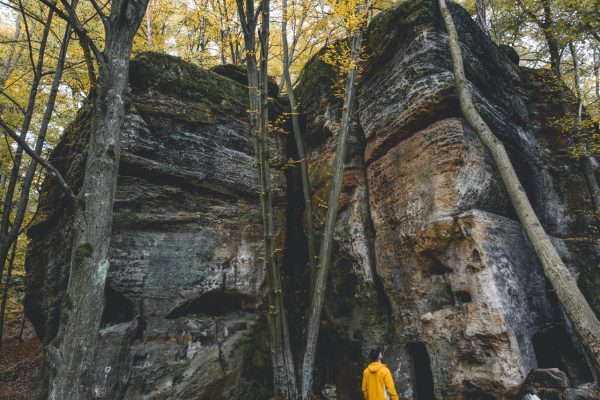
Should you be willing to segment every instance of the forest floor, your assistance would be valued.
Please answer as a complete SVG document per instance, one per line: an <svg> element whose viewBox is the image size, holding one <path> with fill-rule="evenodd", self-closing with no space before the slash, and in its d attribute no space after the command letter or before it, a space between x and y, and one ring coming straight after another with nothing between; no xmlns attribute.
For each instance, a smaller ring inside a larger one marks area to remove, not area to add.
<svg viewBox="0 0 600 400"><path fill-rule="evenodd" d="M27 319L24 328L22 341L18 339L20 324L12 324L6 327L0 353L0 400L35 400L36 397L31 385L41 368L43 347L36 335L32 325Z"/></svg>

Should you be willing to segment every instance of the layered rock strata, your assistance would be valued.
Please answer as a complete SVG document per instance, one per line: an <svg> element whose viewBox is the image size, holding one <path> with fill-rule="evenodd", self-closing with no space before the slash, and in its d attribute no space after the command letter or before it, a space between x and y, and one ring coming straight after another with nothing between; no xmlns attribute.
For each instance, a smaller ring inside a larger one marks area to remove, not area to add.
<svg viewBox="0 0 600 400"><path fill-rule="evenodd" d="M362 284L372 277L377 300L366 309L354 308L368 324L368 329L349 321L336 306L345 298L336 293L340 265L334 265L326 311L327 321L340 331L359 337L364 361L370 344L386 343L386 360L396 379L402 399L504 399L518 396L531 369L558 367L567 373L571 388L594 379L580 345L568 324L514 213L490 155L461 116L455 91L447 38L433 1L402 2L374 18L366 37L368 57L359 87L352 148L357 152L347 159L345 182L335 260L351 259L349 249L365 236L364 253L374 255L370 263L356 258L342 274ZM600 312L597 301L598 240L585 183L577 162L564 157L568 137L554 120L573 110L572 97L546 72L519 67L513 54L493 43L474 23L464 10L456 6L452 10L460 34L465 66L478 109L499 138L504 142L535 209L596 312ZM306 118L306 139L313 156L313 183L319 195L321 169L330 164L338 130L341 102L330 89L340 77L318 55L305 69L298 89ZM360 189L366 191L367 223L351 228L345 214L361 207ZM339 398L361 398L357 386L351 387L341 372L325 383L337 383ZM355 288L346 295L360 304L370 297ZM340 354L331 363L337 366L348 358ZM564 389L559 396L569 396L577 390Z"/></svg>
<svg viewBox="0 0 600 400"><path fill-rule="evenodd" d="M185 399L266 398L271 393L270 360L262 302L265 278L261 224L253 146L246 115L247 105L247 88L233 80L199 68L170 56L147 53L132 61L130 73L131 88L122 136L122 150L111 243L111 264L107 284L107 301L97 354L97 368L92 374L91 390L95 398L126 399ZM40 336L47 342L55 336L58 322L58 305L66 286L71 216L67 209L52 209L59 201L60 192L48 180L41 202L43 212L37 224L30 232L32 243L27 262L29 274L26 306ZM52 161L61 168L73 186L77 187L85 157L86 110L84 110L52 155ZM276 221L280 227L284 224L284 207L276 206ZM284 188L282 178L276 178L280 190Z"/></svg>
<svg viewBox="0 0 600 400"><path fill-rule="evenodd" d="M489 153L460 115L445 32L433 0L403 1L375 17L366 34L366 62L360 80L335 233L335 248L321 326L316 379L317 393L341 399L361 399L360 378L370 346L385 345L385 361L393 372L401 399L516 399L526 384L534 384L559 399L591 398L593 373L516 218ZM243 70L220 66L214 74L165 55L144 54L132 63L130 99L123 136L123 148L113 230L107 300L97 364L90 386L96 399L267 399L271 394L271 370L265 321L261 231L251 139L246 119L247 95ZM547 72L518 67L516 55L494 44L459 6L451 6L461 40L467 74L477 106L492 129L505 144L535 210L596 312L600 314L600 244L585 183L578 163L564 156L568 137L554 121L574 109L564 89ZM70 209L59 206L61 193L50 180L44 186L38 222L31 230L26 306L40 336L52 341L58 324L58 307L66 284L70 237ZM336 72L321 59L322 51L305 68L296 91L300 101L319 231L326 211L328 183L340 123L341 99L335 94ZM296 357L300 356L310 279L302 227L303 213L297 171L287 168L287 183L278 175L273 177L282 194L276 206L288 307ZM77 189L84 160L88 110L86 105L51 157ZM288 140L289 154L294 154L293 140ZM281 144L272 154L284 152Z"/></svg>

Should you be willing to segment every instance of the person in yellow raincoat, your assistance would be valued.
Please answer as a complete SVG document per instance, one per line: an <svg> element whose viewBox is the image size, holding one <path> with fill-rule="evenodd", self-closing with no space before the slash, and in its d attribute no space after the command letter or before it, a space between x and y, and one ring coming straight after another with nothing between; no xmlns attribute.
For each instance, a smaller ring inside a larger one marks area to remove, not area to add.
<svg viewBox="0 0 600 400"><path fill-rule="evenodd" d="M382 349L378 347L370 350L370 358L372 361L363 373L362 386L362 390L365 400L387 400L385 393L386 390L390 400L398 400L398 396L396 391L391 373L387 365L381 363L383 356Z"/></svg>

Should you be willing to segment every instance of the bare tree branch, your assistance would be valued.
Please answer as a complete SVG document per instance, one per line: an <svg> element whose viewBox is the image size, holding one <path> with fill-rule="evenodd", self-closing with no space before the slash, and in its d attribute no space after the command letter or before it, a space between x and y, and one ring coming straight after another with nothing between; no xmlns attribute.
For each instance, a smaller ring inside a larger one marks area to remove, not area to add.
<svg viewBox="0 0 600 400"><path fill-rule="evenodd" d="M5 123L0 119L0 127L2 127L6 134L12 138L30 157L44 167L53 178L57 180L62 189L70 200L74 201L76 197L74 193L68 185L58 170L51 164L38 155L34 150L30 148L28 144L24 141Z"/></svg>

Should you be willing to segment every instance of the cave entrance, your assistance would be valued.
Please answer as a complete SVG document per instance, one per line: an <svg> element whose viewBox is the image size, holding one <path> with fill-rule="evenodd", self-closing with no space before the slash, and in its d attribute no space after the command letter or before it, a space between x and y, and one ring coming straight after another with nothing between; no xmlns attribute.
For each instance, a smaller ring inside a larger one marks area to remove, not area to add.
<svg viewBox="0 0 600 400"><path fill-rule="evenodd" d="M232 313L246 311L255 309L257 301L256 296L238 293L228 293L224 291L216 291L202 294L200 296L177 307L166 316L166 319L175 319L183 317L187 317L200 315L209 316L221 316Z"/></svg>
<svg viewBox="0 0 600 400"><path fill-rule="evenodd" d="M557 368L566 373L573 387L584 383L593 381L592 372L585 360L584 354L576 346L564 326L559 326L535 334L532 338L532 342L537 362L537 368Z"/></svg>
<svg viewBox="0 0 600 400"><path fill-rule="evenodd" d="M412 362L414 378L415 400L435 400L434 386L433 377L431 369L430 359L426 347L422 342L407 343L407 351Z"/></svg>
<svg viewBox="0 0 600 400"><path fill-rule="evenodd" d="M105 304L100 326L104 328L133 320L135 316L135 308L133 302L123 294L114 289L108 284L105 287Z"/></svg>

